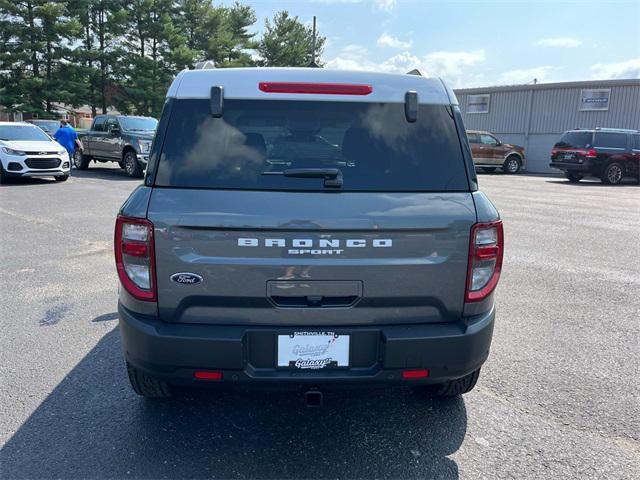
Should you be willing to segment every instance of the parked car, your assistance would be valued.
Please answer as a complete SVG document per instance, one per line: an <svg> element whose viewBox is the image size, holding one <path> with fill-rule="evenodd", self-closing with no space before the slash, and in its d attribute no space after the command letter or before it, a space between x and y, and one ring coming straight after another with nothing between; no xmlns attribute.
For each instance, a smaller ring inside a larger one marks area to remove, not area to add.
<svg viewBox="0 0 640 480"><path fill-rule="evenodd" d="M81 170L87 169L91 161L102 162L117 162L129 177L141 177L148 161L148 156L158 123L156 119L148 117L117 115L98 115L94 119L90 130L77 133L84 149L83 153L78 150L74 156L74 165Z"/></svg>
<svg viewBox="0 0 640 480"><path fill-rule="evenodd" d="M467 135L472 152L474 164L479 167L488 172L493 172L499 167L506 173L513 174L517 173L521 168L526 168L526 161L524 147L502 142L489 132L472 130L467 130Z"/></svg>
<svg viewBox="0 0 640 480"><path fill-rule="evenodd" d="M600 178L603 183L613 185L620 184L625 177L632 177L640 181L640 133L636 130L601 128L593 129L576 129L565 132L552 149L550 167L561 170L570 182L578 182L586 176L592 176Z"/></svg>
<svg viewBox="0 0 640 480"><path fill-rule="evenodd" d="M53 140L40 128L32 124L21 122L0 122L0 183L6 183L10 178L21 177L40 177L49 176L54 177L56 181L66 181L69 175L70 161L68 154L62 146Z"/></svg>
<svg viewBox="0 0 640 480"><path fill-rule="evenodd" d="M33 119L31 120L27 120L27 122L37 126L40 128L52 138L58 129L61 123L57 120Z"/></svg>
<svg viewBox="0 0 640 480"><path fill-rule="evenodd" d="M446 397L471 391L489 352L495 315L494 296L503 258L503 228L498 212L479 189L455 94L438 79L417 76L302 68L227 69L182 71L170 87L144 181L121 207L115 226L115 255L120 284L118 312L129 377L134 391L146 397L170 396L173 385L242 384L307 385L307 404L321 404L323 385L349 383L421 386L421 392Z"/></svg>

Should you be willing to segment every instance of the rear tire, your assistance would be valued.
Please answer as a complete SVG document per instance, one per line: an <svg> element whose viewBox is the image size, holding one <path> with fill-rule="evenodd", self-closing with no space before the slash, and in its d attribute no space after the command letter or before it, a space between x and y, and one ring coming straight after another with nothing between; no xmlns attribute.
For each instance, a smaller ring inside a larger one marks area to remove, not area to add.
<svg viewBox="0 0 640 480"><path fill-rule="evenodd" d="M580 173L578 173L567 171L569 172L565 172L565 175L567 179L571 182L576 183L583 179L584 175Z"/></svg>
<svg viewBox="0 0 640 480"><path fill-rule="evenodd" d="M56 182L63 182L68 180L69 176L70 175L63 175L59 176L55 176L54 178Z"/></svg>
<svg viewBox="0 0 640 480"><path fill-rule="evenodd" d="M621 183L624 177L624 169L621 163L615 162L610 162L606 167L602 175L601 179L603 183L610 185L617 185Z"/></svg>
<svg viewBox="0 0 640 480"><path fill-rule="evenodd" d="M165 382L157 379L139 370L132 366L127 362L127 372L132 387L136 394L148 398L166 398L172 396L171 387Z"/></svg>
<svg viewBox="0 0 640 480"><path fill-rule="evenodd" d="M503 171L508 174L517 174L521 167L521 162L520 158L516 155L510 155L505 161L503 165Z"/></svg>
<svg viewBox="0 0 640 480"><path fill-rule="evenodd" d="M87 170L91 159L92 158L76 150L73 156L73 163L75 167L79 170Z"/></svg>
<svg viewBox="0 0 640 480"><path fill-rule="evenodd" d="M135 153L131 150L127 150L124 155L123 159L123 163L125 172L129 177L134 178L141 178L142 176L143 170L138 161Z"/></svg>
<svg viewBox="0 0 640 480"><path fill-rule="evenodd" d="M432 397L437 397L444 398L456 396L470 392L475 386L479 377L480 369L479 369L464 377L439 384L427 385L416 387L416 390L422 394Z"/></svg>

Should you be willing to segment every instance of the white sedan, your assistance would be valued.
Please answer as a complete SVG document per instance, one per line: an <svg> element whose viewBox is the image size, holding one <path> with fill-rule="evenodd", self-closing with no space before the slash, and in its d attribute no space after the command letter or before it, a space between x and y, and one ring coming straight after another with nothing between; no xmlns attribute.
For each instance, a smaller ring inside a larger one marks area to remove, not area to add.
<svg viewBox="0 0 640 480"><path fill-rule="evenodd" d="M59 144L53 140L42 130L35 125L19 122L0 122L0 183L4 183L11 177L33 177L52 176L57 181L64 181L68 179L70 170L70 161L67 151Z"/></svg>

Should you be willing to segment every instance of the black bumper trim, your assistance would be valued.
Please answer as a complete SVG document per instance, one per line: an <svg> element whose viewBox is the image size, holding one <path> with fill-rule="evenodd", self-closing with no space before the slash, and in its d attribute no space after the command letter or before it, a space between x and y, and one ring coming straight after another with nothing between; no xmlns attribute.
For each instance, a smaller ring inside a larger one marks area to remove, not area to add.
<svg viewBox="0 0 640 480"><path fill-rule="evenodd" d="M352 368L344 370L279 370L275 368L275 357L272 353L277 333L289 333L293 327L268 327L173 324L136 314L119 304L120 327L126 359L132 365L153 375L175 383L194 383L193 370L218 370L223 372L223 382L333 383L349 382L364 383L401 381L402 369L429 368L429 378L411 383L432 383L462 377L478 369L488 357L493 331L495 309L480 315L445 324L435 324L332 327L332 332L352 334L352 346L358 346L359 352L352 352ZM328 328L304 326L305 330Z"/></svg>

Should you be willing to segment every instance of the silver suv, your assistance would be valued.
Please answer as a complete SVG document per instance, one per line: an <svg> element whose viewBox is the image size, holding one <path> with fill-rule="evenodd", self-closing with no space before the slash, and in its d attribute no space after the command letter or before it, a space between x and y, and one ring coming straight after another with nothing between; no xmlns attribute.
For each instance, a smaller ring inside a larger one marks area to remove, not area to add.
<svg viewBox="0 0 640 480"><path fill-rule="evenodd" d="M495 208L478 188L471 154L455 96L440 80L415 76L304 69L230 69L181 72L171 85L151 152L145 180L121 208L115 228L115 255L120 280L119 317L129 376L135 392L148 397L168 396L175 385L239 384L306 384L308 405L320 404L322 385L341 383L410 384L431 395L455 395L471 391L489 352L495 315L494 292L500 274L504 245L502 224Z"/></svg>

